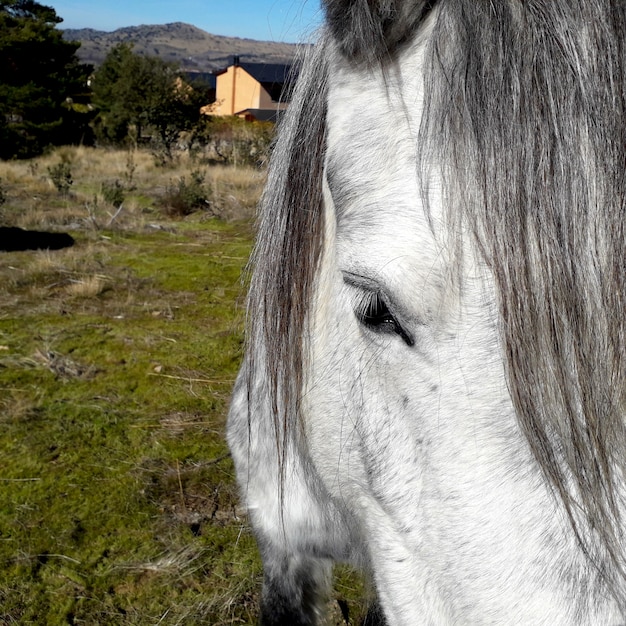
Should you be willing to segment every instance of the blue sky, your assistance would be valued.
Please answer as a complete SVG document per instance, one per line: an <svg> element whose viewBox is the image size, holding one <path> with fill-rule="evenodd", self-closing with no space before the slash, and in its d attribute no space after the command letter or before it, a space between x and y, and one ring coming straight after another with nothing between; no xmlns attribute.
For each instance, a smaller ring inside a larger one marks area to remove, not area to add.
<svg viewBox="0 0 626 626"><path fill-rule="evenodd" d="M81 28L86 27L110 31L120 27L144 24L162 24L179 21L189 23L214 34L273 41L299 42L308 40L320 22L321 13L319 0L99 0L41 0L42 4L52 6L63 20L60 28Z"/></svg>

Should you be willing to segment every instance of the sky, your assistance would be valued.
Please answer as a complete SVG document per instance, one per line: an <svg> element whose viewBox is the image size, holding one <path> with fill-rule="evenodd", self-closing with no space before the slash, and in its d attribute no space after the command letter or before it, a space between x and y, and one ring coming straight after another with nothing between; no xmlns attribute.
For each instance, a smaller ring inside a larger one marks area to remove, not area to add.
<svg viewBox="0 0 626 626"><path fill-rule="evenodd" d="M192 24L212 34L281 42L306 42L312 40L312 35L321 20L320 0L40 0L41 4L52 6L59 17L64 18L59 28L91 28L108 31L127 26L181 22Z"/></svg>

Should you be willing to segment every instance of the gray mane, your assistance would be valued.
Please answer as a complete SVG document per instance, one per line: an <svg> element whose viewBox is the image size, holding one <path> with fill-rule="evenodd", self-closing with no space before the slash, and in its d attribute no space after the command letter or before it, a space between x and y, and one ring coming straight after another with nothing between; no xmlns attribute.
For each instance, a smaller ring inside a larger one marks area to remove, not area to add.
<svg viewBox="0 0 626 626"><path fill-rule="evenodd" d="M248 339L251 345L247 353L250 360L248 372L266 371L272 412L275 418L277 443L282 457L288 443L288 436L297 422L303 377L303 358L305 325L321 248L323 232L322 185L324 162L327 80L326 49L323 38L309 53L300 73L298 83L273 150L268 177L262 200L255 248L250 265L254 268L248 298Z"/></svg>
<svg viewBox="0 0 626 626"><path fill-rule="evenodd" d="M436 8L436 20L428 50L427 101L420 136L422 159L441 165L451 219L468 222L496 281L509 388L521 428L548 484L562 503L584 551L603 574L623 608L626 604L620 485L624 479L626 440L624 431L626 276L626 99L625 62L626 4L617 0L441 0L437 2L389 0L326 0L327 32L308 59L274 153L263 207L249 303L251 351L267 370L279 447L287 444L296 426L306 347L306 321L322 244L323 224L321 197L325 136L327 57L337 50L355 64L389 64Z"/></svg>

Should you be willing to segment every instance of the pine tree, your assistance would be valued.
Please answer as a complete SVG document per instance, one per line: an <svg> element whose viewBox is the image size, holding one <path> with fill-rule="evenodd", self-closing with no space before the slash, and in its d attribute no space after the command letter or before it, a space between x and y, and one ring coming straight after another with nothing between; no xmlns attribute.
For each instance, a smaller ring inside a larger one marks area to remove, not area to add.
<svg viewBox="0 0 626 626"><path fill-rule="evenodd" d="M0 0L0 158L27 157L39 154L48 144L58 145L80 139L82 133L87 129L88 116L78 114L72 105L75 98L87 91L87 79L92 70L90 66L80 64L76 52L81 43L65 41L56 26L62 21L53 8L42 5L32 0Z"/></svg>

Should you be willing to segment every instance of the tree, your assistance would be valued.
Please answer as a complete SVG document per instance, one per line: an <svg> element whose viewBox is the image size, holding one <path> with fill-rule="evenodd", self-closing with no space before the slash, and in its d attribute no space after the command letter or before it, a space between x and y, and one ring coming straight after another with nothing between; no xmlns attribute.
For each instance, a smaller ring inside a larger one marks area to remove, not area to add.
<svg viewBox="0 0 626 626"><path fill-rule="evenodd" d="M0 158L27 157L39 154L47 145L68 143L80 139L82 134L88 127L88 115L81 116L72 105L75 98L86 92L88 76L93 68L81 64L75 54L81 43L64 41L61 33L56 27L62 20L51 7L44 6L32 0L0 0Z"/></svg>
<svg viewBox="0 0 626 626"><path fill-rule="evenodd" d="M131 45L122 43L111 49L102 65L94 75L93 88L93 101L99 112L95 122L97 136L102 140L118 144L131 136L140 141L147 128L156 135L165 151L167 157L171 157L171 149L182 131L190 129L199 120L203 95L201 91L195 89L184 81L178 67L157 57L143 56L134 53Z"/></svg>
<svg viewBox="0 0 626 626"><path fill-rule="evenodd" d="M103 63L94 74L92 85L93 95L93 102L98 111L94 122L98 138L106 142L121 143L128 135L130 126L134 125L139 135L145 122L145 116L143 112L144 104L141 100L148 95L140 78L138 58L132 51L132 45L122 43L112 48L107 55Z"/></svg>

